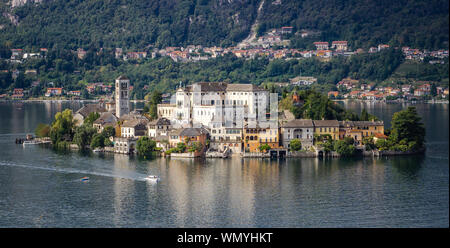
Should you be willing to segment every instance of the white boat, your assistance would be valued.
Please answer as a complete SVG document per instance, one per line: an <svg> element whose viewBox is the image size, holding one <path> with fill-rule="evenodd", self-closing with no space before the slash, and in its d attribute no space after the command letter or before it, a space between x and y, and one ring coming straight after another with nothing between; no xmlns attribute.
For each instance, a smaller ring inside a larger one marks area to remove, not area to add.
<svg viewBox="0 0 450 248"><path fill-rule="evenodd" d="M146 177L145 180L152 182L156 182L159 181L159 177L158 177L154 175L150 175Z"/></svg>
<svg viewBox="0 0 450 248"><path fill-rule="evenodd" d="M30 141L23 141L23 146L25 147L27 145L34 145L42 143L40 141L32 140Z"/></svg>
<svg viewBox="0 0 450 248"><path fill-rule="evenodd" d="M99 148L96 148L92 151L95 152L103 152L103 149Z"/></svg>

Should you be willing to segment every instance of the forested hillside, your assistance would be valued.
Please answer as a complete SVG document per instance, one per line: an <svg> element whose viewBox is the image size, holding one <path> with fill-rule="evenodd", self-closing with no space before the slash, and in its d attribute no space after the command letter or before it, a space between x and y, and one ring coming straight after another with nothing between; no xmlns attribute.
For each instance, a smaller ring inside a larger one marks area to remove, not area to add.
<svg viewBox="0 0 450 248"><path fill-rule="evenodd" d="M63 0L44 1L38 4L30 3L14 8L7 4L11 0L1 0L0 11L1 44L17 48L36 47L63 47L69 49L80 47L110 47L143 48L149 45L158 47L175 46L184 46L189 44L211 46L230 46L236 44L247 36L255 19L260 0L81 0ZM309 0L265 0L259 22L259 32L288 25L294 27L294 31L305 29L320 31L318 39L326 41L339 40L348 40L351 48L368 47L382 43L428 49L447 48L449 34L448 23L449 2L445 0L431 0L427 1L415 0L329 0L325 1ZM301 47L305 45L296 35L291 38L293 46Z"/></svg>
<svg viewBox="0 0 450 248"><path fill-rule="evenodd" d="M321 1L315 0L289 1L281 0L282 4L276 5L271 1L267 1L264 5L262 17L260 21L261 29L266 30L288 25L293 26L296 30L305 29L320 31L319 39L323 41L347 40L351 48L367 48L382 43L388 43L394 46L409 46L418 48L435 49L448 47L449 33L449 2L445 0L431 0L427 1L417 0L327 0ZM297 42L300 38L294 39L293 45L304 42Z"/></svg>
<svg viewBox="0 0 450 248"><path fill-rule="evenodd" d="M210 1L206 0L191 1L187 0L107 0L103 1L93 0L72 0L62 1L56 0L35 4L31 3L9 10L3 2L2 12L9 11L17 17L18 25L14 25L3 15L0 23L4 25L0 39L2 43L8 42L15 47L21 47L34 46L51 48L55 45L66 48L87 47L91 46L102 47L110 47L143 48L148 45L153 44L158 47L174 46L190 44L215 45L227 46L239 41L248 33L256 15L257 0Z"/></svg>

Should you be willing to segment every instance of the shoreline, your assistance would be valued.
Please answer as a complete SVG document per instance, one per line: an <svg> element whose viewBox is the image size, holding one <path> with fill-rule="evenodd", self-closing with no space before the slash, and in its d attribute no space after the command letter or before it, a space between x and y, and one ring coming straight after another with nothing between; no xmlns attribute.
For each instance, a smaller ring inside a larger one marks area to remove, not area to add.
<svg viewBox="0 0 450 248"><path fill-rule="evenodd" d="M337 102L353 102L376 103L400 104L408 103L415 104L419 103L424 104L422 103L429 104L449 104L450 101L446 100L430 100L408 101L385 100L373 100L351 99L332 99L332 101ZM0 99L0 102L99 102L101 99L77 99L79 100L71 99ZM130 100L130 102L137 103L146 102L146 100Z"/></svg>
<svg viewBox="0 0 450 248"><path fill-rule="evenodd" d="M419 103L432 104L449 104L450 102L447 100L428 100L410 101L404 100L400 101L392 100L372 100L352 99L332 99L332 101L337 102L355 102L374 103L378 103L397 104L401 104L408 103L415 104Z"/></svg>
<svg viewBox="0 0 450 248"><path fill-rule="evenodd" d="M85 99L81 100L67 99L0 99L0 102L98 102L101 100L99 99ZM130 100L130 102L137 103L142 102L146 102L146 100Z"/></svg>
<svg viewBox="0 0 450 248"><path fill-rule="evenodd" d="M299 152L288 151L285 156L271 156L270 151L266 153L233 153L228 156L218 155L214 156L208 155L205 153L197 156L189 155L189 153L175 153L177 156L165 155L164 152L158 154L156 151L156 157L174 158L191 159L196 159L200 158L205 159L227 159L235 157L243 159L251 158L252 159L258 158L259 159L281 159L292 158L296 159L301 158L320 158L324 159L329 158L363 158L370 157L375 158L404 156L425 155L426 148L423 148L417 151L408 151L382 150L384 151L376 150L367 151L361 150L352 156L342 156L334 151L324 153L307 151L297 151ZM114 151L114 147L105 147L98 151L93 151L96 149L86 148L83 151L95 154L103 154L107 153L112 154L121 154L131 156L138 156L138 153L119 153ZM75 144L72 144L64 150L75 151L81 151ZM53 147L53 143L49 145Z"/></svg>

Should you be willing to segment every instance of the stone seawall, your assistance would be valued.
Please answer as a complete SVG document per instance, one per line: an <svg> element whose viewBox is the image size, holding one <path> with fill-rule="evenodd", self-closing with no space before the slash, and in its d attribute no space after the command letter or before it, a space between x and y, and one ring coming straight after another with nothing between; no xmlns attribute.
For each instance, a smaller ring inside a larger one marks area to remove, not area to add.
<svg viewBox="0 0 450 248"><path fill-rule="evenodd" d="M292 151L287 153L287 157L295 157L306 158L317 157L316 153L315 152L307 151Z"/></svg>

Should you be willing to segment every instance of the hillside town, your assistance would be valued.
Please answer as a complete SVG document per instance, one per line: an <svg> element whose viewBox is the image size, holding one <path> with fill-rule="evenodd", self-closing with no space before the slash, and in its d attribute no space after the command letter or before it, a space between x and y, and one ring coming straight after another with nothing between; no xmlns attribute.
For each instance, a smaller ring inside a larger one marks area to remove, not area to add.
<svg viewBox="0 0 450 248"><path fill-rule="evenodd" d="M298 59L315 57L325 61L336 56L349 56L360 53L376 53L391 47L386 44L380 44L376 47L371 47L366 51L360 48L352 50L349 46L347 41L335 41L329 42L319 41L313 42L316 50L302 50L289 48L289 39L282 39L286 35L292 35L293 27L284 27L272 30L250 42L245 42L233 47L204 47L200 45L189 45L185 47L166 47L161 50L150 45L140 51L131 51L120 48L114 48L114 58L125 61L138 60L160 57L168 57L177 62L192 62L214 58L230 54L238 58L253 59L263 56L272 59ZM344 78L336 86L338 90L327 92L330 97L338 99L383 100L430 100L430 96L440 99L448 99L448 87L431 87L434 82L417 82L413 84L391 85L387 87L379 86L373 83L365 83L349 78ZM14 100L29 99L31 95L31 91L38 86L45 89L45 94L39 97L77 100L87 98L91 96L109 95L113 89L113 82L90 82L85 85L85 89L65 89L61 87L54 87L54 82L42 82L35 80L28 88L13 88L7 93L0 94L0 99L10 99ZM448 56L448 50L442 50L432 51L415 49L408 47L396 48L401 50L406 60L425 62L432 64L442 64ZM12 64L22 63L34 58L45 58L50 50L46 48L40 48L39 51L28 52L22 49L11 49L11 57L5 61ZM287 82L280 82L279 86L283 87L291 85L296 86L309 86L317 82L317 78L306 76L298 76ZM24 71L16 69L11 71L3 69L0 73L10 73L13 80L17 79L21 74L32 77L39 74L39 69L28 69ZM316 37L316 32L308 30L301 30L294 34L303 37ZM87 51L82 48L72 51L80 61L86 58ZM97 54L104 52L101 47ZM72 73L79 74L79 70Z"/></svg>
<svg viewBox="0 0 450 248"><path fill-rule="evenodd" d="M376 86L373 84L366 84L350 78L345 78L337 84L338 91L328 91L328 97L335 99L354 99L375 101L380 100L392 100L415 101L423 99L431 99L431 97L442 99L448 99L449 91L448 87L446 88L438 86L434 86L432 82L418 81L415 85L409 84L396 85L383 87L384 86Z"/></svg>
<svg viewBox="0 0 450 248"><path fill-rule="evenodd" d="M271 59L295 59L317 57L325 60L335 56L349 56L360 53L376 53L391 47L387 44L379 44L366 50L359 48L351 49L346 40L328 42L322 41L318 41L312 42L316 50L303 50L290 48L290 40L285 38L285 35L292 35L293 27L282 27L277 29L273 29L251 42L245 42L233 47L204 47L201 45L189 45L185 47L167 47L159 49L149 45L144 49L139 51L121 48L115 48L114 54L116 59L121 59L125 61L159 57L158 56L171 58L174 62L193 62L223 56L227 54L231 54L239 58L253 59L259 56L265 56ZM444 63L443 59L448 57L448 50L439 50L433 51L416 49L408 47L395 47L395 49L401 49L407 60L413 60L422 61L427 57L431 58L429 63ZM37 57L45 57L48 52L48 48L40 48L39 51L25 51L22 49L11 49L11 57L7 60L11 63L21 63L25 60ZM300 30L294 34L303 37L314 37L316 32L308 30ZM83 48L79 48L73 51L79 59L84 59L87 53ZM97 53L104 51L101 47Z"/></svg>
<svg viewBox="0 0 450 248"><path fill-rule="evenodd" d="M293 156L297 153L304 156L323 156L325 152L320 143L325 139L342 140L350 137L357 148L364 150L363 140L369 138L375 140L386 139L383 121L350 121L295 119L289 111L278 111L278 98L270 94L267 90L251 84L231 84L220 82L200 82L190 85L180 86L169 102L157 104L157 118L152 120L141 109L131 110L129 97L130 87L130 81L126 76L121 76L116 79L114 97L108 101L92 104L87 104L73 114L78 126L83 125L84 120L92 113L99 113L99 118L94 121L93 125L99 133L109 127L114 127L115 135L109 138L112 142L111 147L105 147L104 151L127 154L136 153L136 146L139 138L146 137L156 142L156 146L162 154L174 157L218 157L239 156L244 157ZM291 147L293 140L300 141L301 149Z"/></svg>

